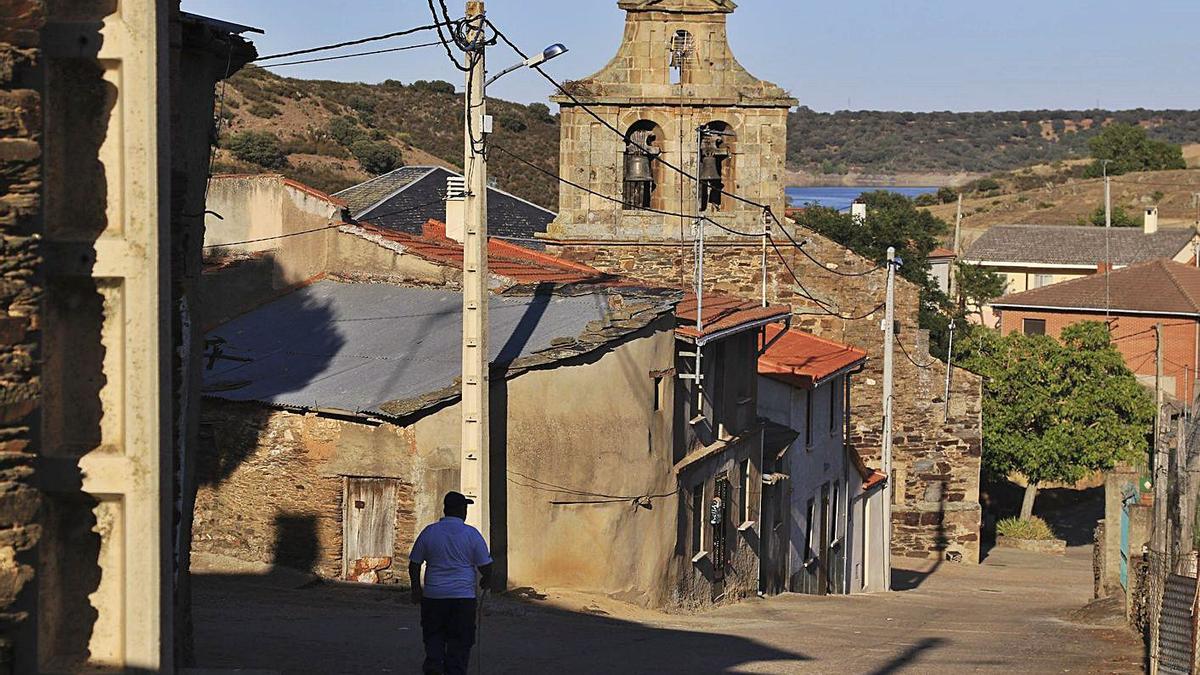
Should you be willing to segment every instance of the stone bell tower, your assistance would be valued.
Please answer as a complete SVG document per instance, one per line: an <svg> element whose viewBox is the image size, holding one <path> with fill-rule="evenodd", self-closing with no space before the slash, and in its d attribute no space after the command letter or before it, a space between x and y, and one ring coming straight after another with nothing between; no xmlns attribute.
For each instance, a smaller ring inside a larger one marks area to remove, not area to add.
<svg viewBox="0 0 1200 675"><path fill-rule="evenodd" d="M617 5L627 13L623 41L615 57L597 74L565 85L577 101L561 94L552 99L561 105L560 175L616 202L563 183L560 188L560 213L545 236L552 242L661 241L689 237L697 212L742 231L762 230L762 210L729 198L726 191L769 206L781 217L785 206L786 114L798 102L776 85L755 78L735 60L727 40L726 19L737 7L731 0L620 0ZM705 237L721 238L725 232L708 224ZM580 104L584 105L618 131L605 127ZM700 178L699 183L682 175L669 164ZM656 210L692 216L664 215Z"/></svg>

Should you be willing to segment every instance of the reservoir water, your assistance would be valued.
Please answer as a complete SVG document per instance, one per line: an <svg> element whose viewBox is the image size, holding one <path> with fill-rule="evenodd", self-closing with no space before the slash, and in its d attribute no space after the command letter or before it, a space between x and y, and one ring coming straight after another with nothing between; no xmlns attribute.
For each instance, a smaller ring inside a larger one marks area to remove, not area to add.
<svg viewBox="0 0 1200 675"><path fill-rule="evenodd" d="M882 190L900 193L911 198L924 194L937 192L938 187L857 187L835 186L823 187L787 187L786 192L790 206L817 205L836 209L840 211L848 210L853 202L863 193Z"/></svg>

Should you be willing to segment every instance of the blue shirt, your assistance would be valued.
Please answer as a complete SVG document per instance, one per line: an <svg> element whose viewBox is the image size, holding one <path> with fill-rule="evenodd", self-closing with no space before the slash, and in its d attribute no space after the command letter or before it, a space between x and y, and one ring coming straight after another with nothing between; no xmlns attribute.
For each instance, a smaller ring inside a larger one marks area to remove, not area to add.
<svg viewBox="0 0 1200 675"><path fill-rule="evenodd" d="M476 597L476 568L492 562L486 543L479 531L465 523L461 518L446 516L425 528L417 538L410 554L410 563L426 564L423 596L433 599L463 599Z"/></svg>

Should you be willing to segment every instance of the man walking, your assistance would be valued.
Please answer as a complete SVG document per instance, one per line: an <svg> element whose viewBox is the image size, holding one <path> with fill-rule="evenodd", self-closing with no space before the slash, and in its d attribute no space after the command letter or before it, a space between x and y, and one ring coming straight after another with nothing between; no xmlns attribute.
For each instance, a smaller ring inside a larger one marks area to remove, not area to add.
<svg viewBox="0 0 1200 675"><path fill-rule="evenodd" d="M470 651L475 641L476 595L476 567L481 575L480 588L490 588L493 561L480 531L465 523L468 505L474 502L458 492L450 491L444 497L444 517L424 529L415 541L410 557L409 569L413 604L420 604L422 630L426 656L422 671L427 674L466 675ZM421 579L422 563L425 567L424 586Z"/></svg>

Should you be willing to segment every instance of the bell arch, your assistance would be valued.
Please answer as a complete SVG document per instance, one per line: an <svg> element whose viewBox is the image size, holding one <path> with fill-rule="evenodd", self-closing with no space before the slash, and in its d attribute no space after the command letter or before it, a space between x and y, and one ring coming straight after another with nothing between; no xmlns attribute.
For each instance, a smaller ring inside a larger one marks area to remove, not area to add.
<svg viewBox="0 0 1200 675"><path fill-rule="evenodd" d="M736 160L737 138L731 125L723 121L711 121L701 127L699 178L701 185L700 211L724 211L730 208L729 200L723 195L725 191L734 192L736 188Z"/></svg>
<svg viewBox="0 0 1200 675"><path fill-rule="evenodd" d="M662 209L661 187L663 178L663 168L661 162L657 161L663 150L664 133L657 124L649 120L642 119L631 124L625 135L625 147L623 155L623 186L624 206L625 210L650 209Z"/></svg>

